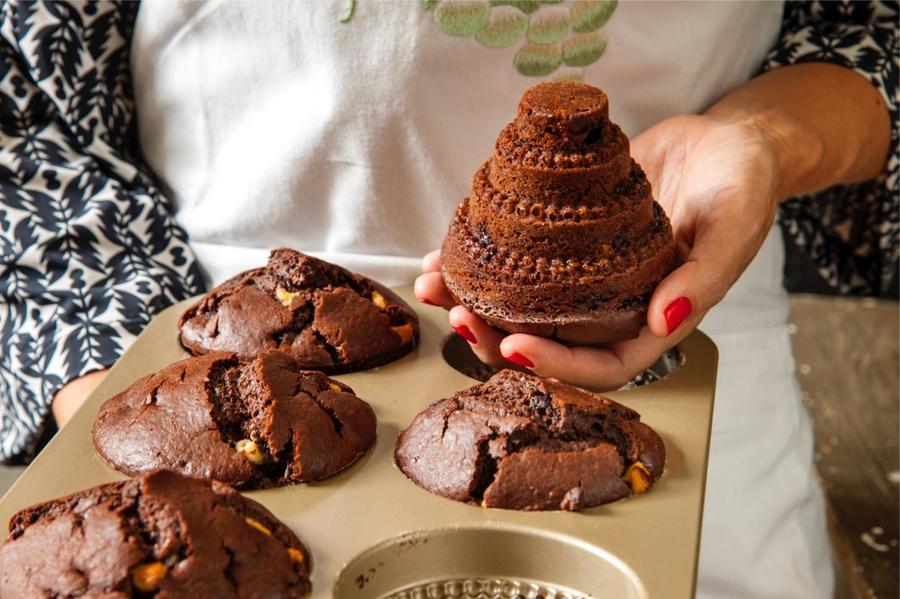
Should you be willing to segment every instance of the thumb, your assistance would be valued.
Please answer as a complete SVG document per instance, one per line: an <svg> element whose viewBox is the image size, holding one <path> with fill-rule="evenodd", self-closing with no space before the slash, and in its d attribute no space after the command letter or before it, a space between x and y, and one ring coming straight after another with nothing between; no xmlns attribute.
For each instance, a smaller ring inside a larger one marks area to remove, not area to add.
<svg viewBox="0 0 900 599"><path fill-rule="evenodd" d="M648 309L648 327L657 337L667 337L692 315L704 314L723 299L730 288L751 261L764 237L742 243L738 240L747 237L746 227L741 226L740 219L730 223L709 223L697 227L692 247L684 263L665 278L654 291Z"/></svg>

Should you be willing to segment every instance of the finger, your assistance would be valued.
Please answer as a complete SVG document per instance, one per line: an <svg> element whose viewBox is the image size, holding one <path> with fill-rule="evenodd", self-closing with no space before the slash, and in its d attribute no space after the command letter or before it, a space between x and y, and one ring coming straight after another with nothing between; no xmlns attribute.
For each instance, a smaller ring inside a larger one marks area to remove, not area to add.
<svg viewBox="0 0 900 599"><path fill-rule="evenodd" d="M448 317L450 324L458 334L467 340L475 354L481 361L496 367L510 367L510 365L504 358L500 351L500 343L506 334L488 325L485 321L471 313L464 306L456 306L450 310Z"/></svg>
<svg viewBox="0 0 900 599"><path fill-rule="evenodd" d="M449 310L456 304L453 298L447 290L440 272L428 272L417 277L414 286L414 295L419 301L427 304L439 306Z"/></svg>
<svg viewBox="0 0 900 599"><path fill-rule="evenodd" d="M430 252L423 257L422 264L422 272L425 273L440 271L440 262L441 250L435 250Z"/></svg>
<svg viewBox="0 0 900 599"><path fill-rule="evenodd" d="M676 335L666 338L659 338L646 328L642 330L638 338L615 343L605 348L579 347L570 347L545 339L529 335L517 334L506 337L501 344L501 354L508 357L517 355L523 356L533 364L531 370L540 376L554 378L586 388L604 391L620 388L644 370L652 366L661 355L686 337L703 318L698 314L688 320Z"/></svg>
<svg viewBox="0 0 900 599"><path fill-rule="evenodd" d="M631 378L620 356L610 348L569 347L550 340L524 334L515 334L505 338L501 344L501 353L509 359L520 361L524 358L534 365L529 369L542 377L554 378L572 384L591 389L606 390L618 388Z"/></svg>

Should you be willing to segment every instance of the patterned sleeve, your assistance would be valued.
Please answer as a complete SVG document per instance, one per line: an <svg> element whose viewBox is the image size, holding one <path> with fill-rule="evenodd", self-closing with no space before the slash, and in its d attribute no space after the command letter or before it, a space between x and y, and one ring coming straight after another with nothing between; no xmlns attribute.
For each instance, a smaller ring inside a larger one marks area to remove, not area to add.
<svg viewBox="0 0 900 599"><path fill-rule="evenodd" d="M890 152L884 173L875 180L854 185L833 187L812 197L794 198L782 204L780 219L786 236L801 250L810 256L823 278L839 293L859 295L882 295L889 289L897 267L900 199L898 195L898 64L898 2L841 0L836 2L786 2L780 41L766 59L765 69L804 62L829 62L853 69L865 76L883 95L890 112L892 130Z"/></svg>
<svg viewBox="0 0 900 599"><path fill-rule="evenodd" d="M53 425L48 406L57 390L71 379L111 365L154 314L171 303L203 291L203 277L180 229L175 224L168 201L155 189L138 151L133 97L130 86L129 44L138 4L102 2L58 3L0 2L0 237L0 458L7 462L28 459L40 437Z"/></svg>

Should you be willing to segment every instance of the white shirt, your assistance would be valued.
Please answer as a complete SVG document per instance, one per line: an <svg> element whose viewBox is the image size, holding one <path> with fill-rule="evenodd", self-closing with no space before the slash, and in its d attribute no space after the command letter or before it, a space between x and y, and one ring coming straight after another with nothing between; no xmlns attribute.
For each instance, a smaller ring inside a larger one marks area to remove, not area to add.
<svg viewBox="0 0 900 599"><path fill-rule="evenodd" d="M339 21L351 1L172 2L148 0L141 7L133 40L132 56L141 143L148 162L168 188L177 208L177 217L214 284L239 271L264 263L269 248L285 245L314 254L390 284L409 283L417 273L421 256L440 245L455 206L467 195L475 169L490 156L498 132L514 116L519 97L530 85L562 75L582 74L586 82L602 87L611 99L611 116L631 137L667 116L698 112L756 72L779 32L782 4L741 2L649 3L621 2L599 34L607 40L605 54L583 70L561 67L546 77L524 77L513 63L524 39L504 49L486 47L473 38L445 34L436 21L437 6L427 11L420 0L359 0L349 22ZM542 7L528 17L532 23L572 10L572 2ZM506 5L496 11L518 11Z"/></svg>

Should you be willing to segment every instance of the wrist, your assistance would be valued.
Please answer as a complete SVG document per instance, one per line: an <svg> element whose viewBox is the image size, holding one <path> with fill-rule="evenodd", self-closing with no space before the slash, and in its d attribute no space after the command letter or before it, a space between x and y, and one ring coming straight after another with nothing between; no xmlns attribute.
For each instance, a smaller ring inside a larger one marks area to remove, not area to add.
<svg viewBox="0 0 900 599"><path fill-rule="evenodd" d="M770 156L773 177L772 192L777 203L789 197L812 191L823 186L814 179L821 170L824 157L824 142L803 126L801 122L786 112L773 107L739 105L726 100L709 108L707 115L733 124L745 127L754 132L762 151Z"/></svg>
<svg viewBox="0 0 900 599"><path fill-rule="evenodd" d="M824 142L806 128L797 120L787 113L778 109L768 109L750 117L754 124L771 146L775 159L777 201L780 202L789 197L812 191L822 186L815 178L821 169L824 158Z"/></svg>

